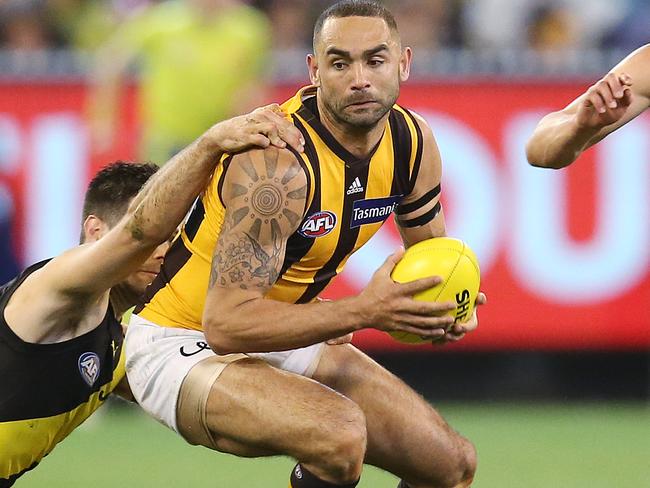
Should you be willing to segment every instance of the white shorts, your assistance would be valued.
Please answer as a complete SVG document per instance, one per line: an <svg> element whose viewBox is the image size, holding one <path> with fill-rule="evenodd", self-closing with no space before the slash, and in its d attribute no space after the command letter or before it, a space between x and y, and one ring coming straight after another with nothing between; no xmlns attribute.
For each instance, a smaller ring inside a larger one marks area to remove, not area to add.
<svg viewBox="0 0 650 488"><path fill-rule="evenodd" d="M193 366L204 359L216 356L209 347L203 332L179 328L161 327L134 314L127 329L125 341L126 371L129 383L134 396L141 407L161 423L178 432L176 417L178 398L183 381ZM264 360L274 367L310 378L318 365L325 343L319 343L303 348L279 352L236 354L222 356L225 364L248 357Z"/></svg>

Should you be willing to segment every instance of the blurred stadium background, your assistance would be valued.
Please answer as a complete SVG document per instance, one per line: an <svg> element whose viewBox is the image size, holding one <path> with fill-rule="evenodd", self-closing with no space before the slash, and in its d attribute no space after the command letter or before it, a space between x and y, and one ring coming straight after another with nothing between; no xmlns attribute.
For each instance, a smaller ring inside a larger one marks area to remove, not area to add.
<svg viewBox="0 0 650 488"><path fill-rule="evenodd" d="M481 312L481 328L459 344L441 349L400 347L381 333L362 332L354 339L359 346L417 388L448 417L452 425L475 442L480 453L476 487L650 488L650 116L643 115L590 151L566 172L549 172L527 167L523 144L542 114L563 107L631 50L650 41L650 0L398 0L389 3L400 24L404 43L415 47L414 76L404 88L400 102L426 116L436 133L444 161L444 199L449 234L467 240L479 256L488 303ZM120 24L159 3L145 0L0 0L0 283L25 265L76 244L83 188L95 170L114 158L136 158L140 130L137 100L139 85L137 66L122 102L117 143L102 152L93 146L88 119L89 78L95 52ZM21 487L132 486L260 487L285 486L291 463L288 459L242 460L187 445L129 405L113 400L61 445L35 470L16 484ZM329 2L318 0L264 0L253 3L269 18L272 34L267 74L261 80L268 100L282 101L307 80L303 57L309 50L312 21ZM345 274L326 294L330 299L357 292L399 241L390 224L350 264ZM360 486L364 488L395 487L394 478L369 468Z"/></svg>

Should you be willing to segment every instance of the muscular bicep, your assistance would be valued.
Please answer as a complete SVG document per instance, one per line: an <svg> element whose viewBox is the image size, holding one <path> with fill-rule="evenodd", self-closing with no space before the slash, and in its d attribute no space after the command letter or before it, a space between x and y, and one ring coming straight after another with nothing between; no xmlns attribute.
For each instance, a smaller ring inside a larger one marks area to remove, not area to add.
<svg viewBox="0 0 650 488"><path fill-rule="evenodd" d="M226 209L224 222L213 255L205 313L212 313L225 307L234 307L249 300L261 297L270 289L279 277L284 260L288 238L297 228L302 219L308 192L307 177L296 156L291 151L269 148L247 152L234 157L225 176L222 191L222 199Z"/></svg>
<svg viewBox="0 0 650 488"><path fill-rule="evenodd" d="M410 194L405 197L396 210L396 222L404 243L406 247L428 238L446 235L444 215L441 201L442 181L442 164L439 150L431 130L421 117L416 116L416 120L420 126L423 136L423 152L421 165L413 189Z"/></svg>

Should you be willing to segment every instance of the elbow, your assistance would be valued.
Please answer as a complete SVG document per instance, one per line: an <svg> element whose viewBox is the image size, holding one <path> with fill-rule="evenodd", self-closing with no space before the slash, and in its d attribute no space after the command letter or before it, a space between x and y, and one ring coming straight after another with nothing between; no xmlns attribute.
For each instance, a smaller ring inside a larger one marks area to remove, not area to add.
<svg viewBox="0 0 650 488"><path fill-rule="evenodd" d="M221 356L226 355L232 354L241 353L241 351L235 347L227 345L220 341L218 342L208 341L208 344L214 353Z"/></svg>
<svg viewBox="0 0 650 488"><path fill-rule="evenodd" d="M536 168L551 169L557 170L562 168L566 166L566 164L558 162L551 161L547 161L540 159L533 158L529 157L528 160L529 165Z"/></svg>
<svg viewBox="0 0 650 488"><path fill-rule="evenodd" d="M545 167L538 151L536 151L532 139L527 142L525 148L526 158L529 164L534 167Z"/></svg>
<svg viewBox="0 0 650 488"><path fill-rule="evenodd" d="M542 160L534 158L529 156L527 160L530 166L537 168L548 168L557 169Z"/></svg>
<svg viewBox="0 0 650 488"><path fill-rule="evenodd" d="M561 169L569 165L579 156L580 152L570 153L549 147L548 142L541 138L536 137L534 133L526 144L525 149L526 158L530 166L539 168L554 169Z"/></svg>
<svg viewBox="0 0 650 488"><path fill-rule="evenodd" d="M560 166L555 166L545 159L534 143L532 138L526 145L525 151L527 160L530 166L538 168L547 168L558 169Z"/></svg>
<svg viewBox="0 0 650 488"><path fill-rule="evenodd" d="M221 355L239 353L256 352L259 345L258 339L261 331L257 317L263 315L257 310L242 310L242 304L254 302L255 299L244 300L238 293L226 292L216 286L207 297L204 307L202 319L202 324L207 343L215 353Z"/></svg>
<svg viewBox="0 0 650 488"><path fill-rule="evenodd" d="M221 319L209 318L203 318L203 327L207 343L215 354L222 355L237 353L242 352L242 349L237 340L229 329L226 320Z"/></svg>

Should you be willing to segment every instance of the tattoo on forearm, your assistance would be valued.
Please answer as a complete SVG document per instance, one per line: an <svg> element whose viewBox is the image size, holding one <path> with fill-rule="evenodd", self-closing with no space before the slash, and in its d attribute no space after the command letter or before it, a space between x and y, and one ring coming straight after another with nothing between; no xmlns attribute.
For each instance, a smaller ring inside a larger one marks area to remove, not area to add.
<svg viewBox="0 0 650 488"><path fill-rule="evenodd" d="M264 167L255 166L248 153L240 155L238 162L241 172L237 183L232 183L229 188L229 205L232 209L223 225L213 258L209 286L238 286L243 289L254 288L266 289L272 286L279 277L282 264L284 243L283 229L294 230L302 218L291 201L304 200L307 195L307 186L298 179L301 169L297 162L289 167L280 178L278 167L278 151L266 150L264 154Z"/></svg>
<svg viewBox="0 0 650 488"><path fill-rule="evenodd" d="M131 219L128 225L128 230L131 234L132 238L137 241L141 241L144 239L143 224L143 207L141 204L136 210Z"/></svg>

